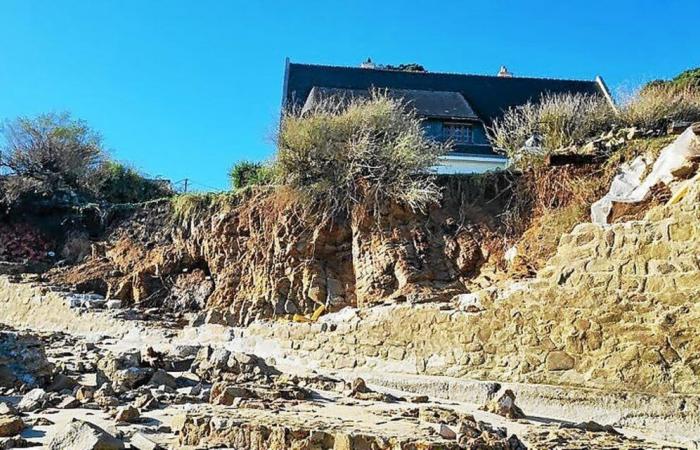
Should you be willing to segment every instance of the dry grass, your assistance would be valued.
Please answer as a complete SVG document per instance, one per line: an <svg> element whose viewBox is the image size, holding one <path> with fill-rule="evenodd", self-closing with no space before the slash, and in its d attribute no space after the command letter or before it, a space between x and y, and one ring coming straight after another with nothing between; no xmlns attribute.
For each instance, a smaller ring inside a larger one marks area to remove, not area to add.
<svg viewBox="0 0 700 450"><path fill-rule="evenodd" d="M495 120L487 132L495 147L506 153L516 167L523 168L534 166L548 154L556 150L584 142L586 139L610 128L615 121L615 113L606 100L600 97L580 94L558 94L554 95L545 95L538 103L529 103L509 109L501 119ZM537 135L539 151L534 152L523 148L529 139Z"/></svg>
<svg viewBox="0 0 700 450"><path fill-rule="evenodd" d="M691 86L680 86L669 84L650 84L632 95L624 97L622 101L621 116L624 123L629 126L634 126L641 129L663 129L672 121L685 121L689 122L700 121L700 88Z"/></svg>
<svg viewBox="0 0 700 450"><path fill-rule="evenodd" d="M280 183L300 193L302 204L306 205L321 222L347 215L354 206L359 205L376 214L389 203L395 202L414 210L425 210L427 206L440 199L440 190L430 169L437 164L439 156L447 152L447 147L425 138L420 120L411 109L379 92L373 92L369 99L357 98L345 101L330 98L303 115L288 113L283 117L278 137L278 151L275 163Z"/></svg>

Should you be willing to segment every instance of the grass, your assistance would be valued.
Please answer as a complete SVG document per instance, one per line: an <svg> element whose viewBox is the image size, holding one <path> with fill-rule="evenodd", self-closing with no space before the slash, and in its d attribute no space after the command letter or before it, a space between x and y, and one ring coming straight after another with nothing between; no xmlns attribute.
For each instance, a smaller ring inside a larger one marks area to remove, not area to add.
<svg viewBox="0 0 700 450"><path fill-rule="evenodd" d="M691 122L700 121L700 88L689 84L653 83L644 87L634 94L622 99L621 118L626 125L644 129L664 129L671 121L680 121Z"/></svg>
<svg viewBox="0 0 700 450"><path fill-rule="evenodd" d="M513 164L520 169L538 165L549 154L559 149L582 143L588 138L610 128L616 119L614 111L605 99L597 96L578 94L547 94L535 103L530 102L510 109L501 118L494 121L487 131L494 146L507 154ZM530 142L534 135L536 142Z"/></svg>

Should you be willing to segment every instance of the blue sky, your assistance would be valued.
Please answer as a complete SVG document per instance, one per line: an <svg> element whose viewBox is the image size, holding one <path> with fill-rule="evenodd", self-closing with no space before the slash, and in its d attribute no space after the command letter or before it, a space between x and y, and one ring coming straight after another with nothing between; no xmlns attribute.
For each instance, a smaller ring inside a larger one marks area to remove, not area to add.
<svg viewBox="0 0 700 450"><path fill-rule="evenodd" d="M297 62L355 65L370 55L376 63L419 62L432 71L494 74L502 63L517 75L590 79L601 73L613 90L622 87L628 89L650 79L669 77L689 67L700 66L699 37L700 0L634 1L457 1L425 2L403 1L343 1L107 0L0 0L0 118L68 110L100 131L115 158L130 163L149 174L176 180L191 178L199 190L227 188L226 170L239 159L265 160L273 154L272 134L280 107L284 60L286 56Z"/></svg>

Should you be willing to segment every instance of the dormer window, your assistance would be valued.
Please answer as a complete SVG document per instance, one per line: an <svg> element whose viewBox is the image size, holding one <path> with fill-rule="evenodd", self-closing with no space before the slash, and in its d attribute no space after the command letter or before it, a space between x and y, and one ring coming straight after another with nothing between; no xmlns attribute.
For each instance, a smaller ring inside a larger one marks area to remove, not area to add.
<svg viewBox="0 0 700 450"><path fill-rule="evenodd" d="M468 124L456 123L443 123L443 137L445 140L449 140L457 144L469 144L473 142L472 126Z"/></svg>

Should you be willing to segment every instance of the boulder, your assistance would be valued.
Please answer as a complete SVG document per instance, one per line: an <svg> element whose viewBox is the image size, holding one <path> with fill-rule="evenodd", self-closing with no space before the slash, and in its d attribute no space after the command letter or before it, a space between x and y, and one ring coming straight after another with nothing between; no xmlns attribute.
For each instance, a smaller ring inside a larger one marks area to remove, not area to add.
<svg viewBox="0 0 700 450"><path fill-rule="evenodd" d="M124 443L120 441L103 429L92 423L76 419L71 422L66 427L58 432L49 443L47 447L48 450L116 450L125 448Z"/></svg>
<svg viewBox="0 0 700 450"><path fill-rule="evenodd" d="M152 376L147 384L154 386L166 386L173 389L177 389L177 382L175 378L162 369L158 369Z"/></svg>
<svg viewBox="0 0 700 450"><path fill-rule="evenodd" d="M523 412L515 403L516 397L512 390L506 389L498 398L487 403L482 409L486 411L512 419L524 418L526 416Z"/></svg>
<svg viewBox="0 0 700 450"><path fill-rule="evenodd" d="M18 404L17 409L22 412L31 412L39 410L45 408L48 402L48 394L43 389L39 388L35 388L24 395Z"/></svg>
<svg viewBox="0 0 700 450"><path fill-rule="evenodd" d="M141 385L145 384L153 373L153 369L140 367L141 360L139 352L131 352L118 355L109 354L105 356L98 361L96 371L97 385L100 386L106 383L111 383L114 389L119 392L125 392Z"/></svg>
<svg viewBox="0 0 700 450"><path fill-rule="evenodd" d="M65 396L57 405L56 403L56 408L61 409L71 409L76 408L80 406L80 401L73 396Z"/></svg>
<svg viewBox="0 0 700 450"><path fill-rule="evenodd" d="M0 402L0 415L19 415L19 411L11 404L6 402Z"/></svg>
<svg viewBox="0 0 700 450"><path fill-rule="evenodd" d="M72 390L78 383L72 378L63 374L57 374L54 378L52 382L47 389L48 391L55 392L59 392L67 389Z"/></svg>
<svg viewBox="0 0 700 450"><path fill-rule="evenodd" d="M139 421L140 417L139 410L132 406L125 406L119 408L116 413L115 417L115 421L120 422L135 423Z"/></svg>
<svg viewBox="0 0 700 450"><path fill-rule="evenodd" d="M45 386L51 378L53 374L54 367L47 359L41 342L34 336L2 331L0 335L0 387L11 388L18 384L22 384L31 387L38 387Z"/></svg>
<svg viewBox="0 0 700 450"><path fill-rule="evenodd" d="M0 437L9 437L17 435L24 429L25 425L23 421L20 417L16 416L10 416L6 415L4 416L0 416Z"/></svg>

